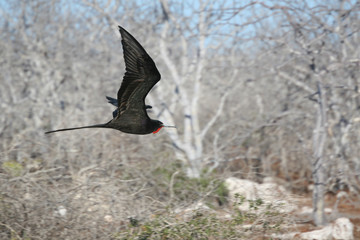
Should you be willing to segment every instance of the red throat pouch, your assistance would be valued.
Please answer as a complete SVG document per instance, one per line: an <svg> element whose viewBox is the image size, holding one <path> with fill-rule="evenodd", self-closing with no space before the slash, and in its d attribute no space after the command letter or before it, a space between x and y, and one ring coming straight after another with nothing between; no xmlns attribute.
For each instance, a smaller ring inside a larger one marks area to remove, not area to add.
<svg viewBox="0 0 360 240"><path fill-rule="evenodd" d="M153 132L153 134L158 133L161 129L163 127L159 127L158 129Z"/></svg>

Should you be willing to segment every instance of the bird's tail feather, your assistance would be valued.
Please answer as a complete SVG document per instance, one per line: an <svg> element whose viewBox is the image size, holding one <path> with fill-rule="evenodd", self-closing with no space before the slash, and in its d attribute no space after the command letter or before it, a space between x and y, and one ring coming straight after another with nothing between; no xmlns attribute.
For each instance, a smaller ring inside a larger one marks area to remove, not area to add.
<svg viewBox="0 0 360 240"><path fill-rule="evenodd" d="M80 127L68 128L54 130L45 132L45 134L53 133L55 132L66 131L75 130L87 128L111 128L107 125L109 124L95 124L97 125L92 125Z"/></svg>

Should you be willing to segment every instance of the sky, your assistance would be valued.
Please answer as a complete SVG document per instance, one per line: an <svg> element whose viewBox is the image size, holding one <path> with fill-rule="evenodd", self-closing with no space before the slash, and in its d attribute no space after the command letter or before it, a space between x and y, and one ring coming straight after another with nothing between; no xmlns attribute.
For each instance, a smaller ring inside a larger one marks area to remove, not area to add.
<svg viewBox="0 0 360 240"><path fill-rule="evenodd" d="M260 4L251 5L251 0L225 0L221 1L217 0L200 1L188 0L183 1L178 0L169 2L172 12L181 12L183 17L188 17L190 26L193 21L192 27L196 29L199 15L197 14L201 8L201 4L204 3L205 11L210 11L214 21L218 16L222 16L215 22L219 27L214 26L215 32L214 37L207 37L208 43L216 39L216 35L225 36L226 34L238 34L243 38L252 38L255 33L256 27L260 27L258 22L244 26L244 23L253 20L255 15L259 18L266 16L267 21L262 21L271 26L271 21L275 20L276 13L264 7ZM93 0L80 1L72 0L53 0L57 5L65 16L69 10L79 18L85 18L90 15L97 14L99 21L106 21L99 13L84 3L87 1L91 3ZM13 24L20 19L15 18L21 13L23 6L34 4L38 1L30 1L24 0L20 1L6 0L0 0L0 24ZM145 21L153 14L155 18L162 15L160 0L138 0L137 3L144 9L136 9L134 13L149 13L144 15L140 14L134 17L138 22ZM343 4L345 9L357 2L357 0L349 0L345 1L333 0L308 0L302 1L298 0L299 4L306 4L312 8L319 8L319 12L323 8L329 6ZM97 1L103 11L111 14L116 4L120 5L116 8L115 13L119 16L123 15L124 7L121 6L121 0ZM284 5L284 0L263 0L262 3L268 6ZM331 16L328 17L329 24L335 19ZM230 33L230 29L234 30L234 25L238 30L236 33L232 32ZM51 0L39 0L39 2L45 2L49 4ZM127 2L126 5L131 7L131 2ZM27 8L31 15L31 8ZM240 11L238 11L247 5L247 7ZM6 18L11 20L6 23ZM1 15L8 16L3 18ZM92 20L97 18L88 18Z"/></svg>

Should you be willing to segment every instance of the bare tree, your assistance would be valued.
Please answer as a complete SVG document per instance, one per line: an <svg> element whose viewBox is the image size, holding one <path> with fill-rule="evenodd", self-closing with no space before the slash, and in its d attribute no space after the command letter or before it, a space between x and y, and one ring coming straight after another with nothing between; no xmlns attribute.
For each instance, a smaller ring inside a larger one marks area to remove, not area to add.
<svg viewBox="0 0 360 240"><path fill-rule="evenodd" d="M314 157L312 165L313 169L314 188L313 193L314 220L316 225L325 225L325 215L324 210L325 206L324 199L326 179L326 166L324 154L324 149L326 145L326 139L327 135L326 131L327 125L327 115L326 110L327 108L326 95L320 79L317 83L318 104L319 106L317 111L316 122L316 126L314 130L314 136L313 145Z"/></svg>
<svg viewBox="0 0 360 240"><path fill-rule="evenodd" d="M181 16L176 10L176 6L165 0L160 1L164 16L161 30L160 49L160 56L166 67L165 77L169 73L174 89L169 105L159 111L171 125L181 118L181 130L169 133L177 158L182 160L187 168L187 176L198 178L206 165L206 158L205 149L210 147L205 144L215 123L224 112L226 101L234 84L238 84L235 79L239 77L234 62L230 60L230 70L226 76L219 84L215 84L213 89L205 87L214 79L209 73L215 71L211 68L218 63L211 54L215 51L225 51L226 47L222 42L211 41L225 25L222 21L226 19L225 8L219 8L223 3L216 1L199 1L199 5L185 10L190 12L191 17ZM231 42L234 38L236 29L230 29L222 41ZM205 93L209 94L210 90L215 98L204 104ZM208 113L205 118L204 111L206 106L211 106ZM164 99L163 89L160 85L160 99ZM179 52L173 52L174 44ZM231 57L236 52L230 52Z"/></svg>
<svg viewBox="0 0 360 240"><path fill-rule="evenodd" d="M358 166L359 163L355 156L352 160L338 150L348 148L352 144L344 139L341 132L334 133L335 129L342 126L342 121L351 122L358 118L357 114L354 115L354 110L358 108L358 99L356 75L355 70L358 66L359 62L358 56L359 50L355 43L359 38L359 24L355 23L358 18L359 3L348 1L335 2L326 6L319 3L314 5L307 2L293 2L280 2L271 6L262 4L266 8L270 9L273 13L283 23L283 28L275 39L267 37L267 33L262 34L261 38L271 42L274 40L275 46L273 50L282 54L272 67L278 78L288 83L289 91L300 93L303 100L306 95L311 100L317 93L319 98L314 100L316 109L314 116L308 116L308 119L313 119L316 124L313 136L313 159L312 164L313 181L315 186L313 195L314 207L314 217L315 223L321 225L325 222L323 214L325 186L336 191L347 186L351 188L357 185L358 180L350 169L348 164ZM293 103L286 102L286 109L297 107L301 107L303 114L307 115L306 110L311 109L311 105L305 106L303 101ZM346 141L329 142L326 136L329 131L332 139L339 137ZM312 140L305 136L299 139ZM309 123L303 122L307 127ZM351 125L352 131L356 130ZM295 93L292 99L296 98ZM348 181L351 175L352 180ZM349 127L346 131L351 131Z"/></svg>

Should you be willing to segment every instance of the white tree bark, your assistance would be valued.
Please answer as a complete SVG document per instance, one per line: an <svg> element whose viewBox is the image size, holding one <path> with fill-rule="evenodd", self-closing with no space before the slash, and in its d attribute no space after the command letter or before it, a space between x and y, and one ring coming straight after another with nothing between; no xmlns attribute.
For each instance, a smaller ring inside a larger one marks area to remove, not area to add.
<svg viewBox="0 0 360 240"><path fill-rule="evenodd" d="M186 170L188 177L199 178L203 164L203 144L206 134L222 112L228 94L224 94L219 103L218 109L215 115L202 127L199 121L200 114L199 111L199 102L201 98L202 88L202 77L206 61L206 48L205 43L207 32L206 11L204 11L207 2L201 2L199 13L199 19L195 42L197 42L197 54L193 56L192 61L189 53L189 45L183 36L180 36L182 45L183 56L181 57L180 66L175 64L168 54L168 46L166 40L169 33L169 21L173 22L179 31L182 29L178 22L172 15L166 0L161 0L162 7L169 19L165 21L163 26L160 43L160 49L161 57L165 63L178 90L177 93L183 116L182 138L178 131L169 134L175 148L177 157L185 162L187 166ZM173 123L174 119L168 111L171 107L162 113L167 122ZM187 82L191 82L191 88L184 86ZM176 111L181 110L178 107Z"/></svg>
<svg viewBox="0 0 360 240"><path fill-rule="evenodd" d="M313 164L313 179L314 183L313 198L313 216L315 224L319 226L325 224L324 206L324 198L326 179L326 170L324 158L324 149L326 145L327 134L326 130L327 122L327 118L326 114L327 108L326 98L325 94L325 90L322 85L321 78L317 83L317 91L318 97L316 121L316 125L314 130L313 141L313 146L314 156L312 166Z"/></svg>

